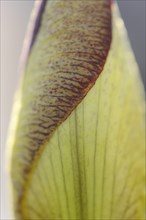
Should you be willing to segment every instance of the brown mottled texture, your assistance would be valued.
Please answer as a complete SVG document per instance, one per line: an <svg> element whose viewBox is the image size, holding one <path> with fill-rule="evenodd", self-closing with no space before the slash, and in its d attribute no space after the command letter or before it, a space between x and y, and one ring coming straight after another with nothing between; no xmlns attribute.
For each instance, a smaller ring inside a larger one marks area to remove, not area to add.
<svg viewBox="0 0 146 220"><path fill-rule="evenodd" d="M61 0L59 1L48 1L45 7L44 11L38 32L28 57L23 80L22 87L21 107L14 146L15 150L13 154L12 167L18 167L12 170L12 177L16 194L16 203L23 198L23 189L27 184L27 179L30 174L33 160L37 160L37 155L39 155L41 146L47 141L54 130L63 122L82 100L93 85L101 72L104 66L110 46L111 40L111 19L110 2L107 0L98 1L76 0L73 1Z"/></svg>

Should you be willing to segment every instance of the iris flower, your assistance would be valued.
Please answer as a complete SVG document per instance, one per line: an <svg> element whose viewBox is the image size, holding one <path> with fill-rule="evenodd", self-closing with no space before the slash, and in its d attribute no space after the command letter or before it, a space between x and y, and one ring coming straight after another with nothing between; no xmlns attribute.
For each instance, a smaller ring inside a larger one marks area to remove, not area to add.
<svg viewBox="0 0 146 220"><path fill-rule="evenodd" d="M8 142L12 196L13 200L13 207L15 219L24 220L72 219L124 220L144 220L144 203L145 199L144 184L145 172L144 168L145 158L145 131L144 90L137 65L127 35L124 24L119 12L116 2L105 0L49 0L47 1L36 1L25 40L21 60L20 71L23 75L15 100L9 134Z"/></svg>

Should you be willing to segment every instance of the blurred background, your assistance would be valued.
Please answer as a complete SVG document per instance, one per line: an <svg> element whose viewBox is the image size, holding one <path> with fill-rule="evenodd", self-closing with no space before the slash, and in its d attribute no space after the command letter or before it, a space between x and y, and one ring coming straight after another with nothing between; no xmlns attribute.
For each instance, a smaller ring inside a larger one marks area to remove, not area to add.
<svg viewBox="0 0 146 220"><path fill-rule="evenodd" d="M10 211L10 205L8 186L8 179L5 170L6 165L8 161L5 158L5 147L7 131L12 107L13 99L14 94L18 84L20 77L20 73L17 72L19 58L26 29L30 15L34 2L33 0L0 0L1 8L1 68L1 220L11 220L12 218ZM126 25L130 39L136 58L140 68L142 79L145 84L145 63L146 57L145 53L146 49L146 43L145 16L146 0L117 0L118 4L120 8L121 13Z"/></svg>

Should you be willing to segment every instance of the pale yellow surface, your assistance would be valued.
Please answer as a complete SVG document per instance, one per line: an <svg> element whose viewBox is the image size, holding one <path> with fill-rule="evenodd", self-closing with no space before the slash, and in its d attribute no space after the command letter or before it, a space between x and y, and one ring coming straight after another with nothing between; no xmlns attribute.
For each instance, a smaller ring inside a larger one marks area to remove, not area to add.
<svg viewBox="0 0 146 220"><path fill-rule="evenodd" d="M103 71L93 87L84 99L64 122L59 126L50 139L44 146L42 151L31 169L31 172L25 185L24 195L22 199L22 219L90 219L107 220L111 219L116 220L144 220L144 171L145 151L144 102L144 93L136 63L129 45L123 22L120 18L116 7L114 5L113 12L113 38L111 48ZM12 168L17 170L17 167Z"/></svg>

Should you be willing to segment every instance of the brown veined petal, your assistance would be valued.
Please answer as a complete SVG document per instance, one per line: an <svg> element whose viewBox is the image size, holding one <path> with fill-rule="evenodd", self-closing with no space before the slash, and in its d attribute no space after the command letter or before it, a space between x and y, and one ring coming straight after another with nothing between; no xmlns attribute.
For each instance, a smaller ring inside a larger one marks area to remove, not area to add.
<svg viewBox="0 0 146 220"><path fill-rule="evenodd" d="M50 1L42 15L41 25L29 54L19 100L17 102L19 106L18 120L15 133L11 135L12 139L9 143L13 146L12 159L12 176L16 215L21 219L102 219L131 220L144 219L144 95L136 64L128 40L123 24L115 4L112 7L112 32L113 36L110 51L107 58L107 54L110 44L110 8L109 1ZM80 31L85 34L80 38ZM95 81L101 71L101 76ZM74 39L71 45L69 40ZM75 77L78 72L79 78ZM97 49L94 43L97 42ZM73 21L76 25L72 26ZM106 36L103 40L102 36Z"/></svg>

